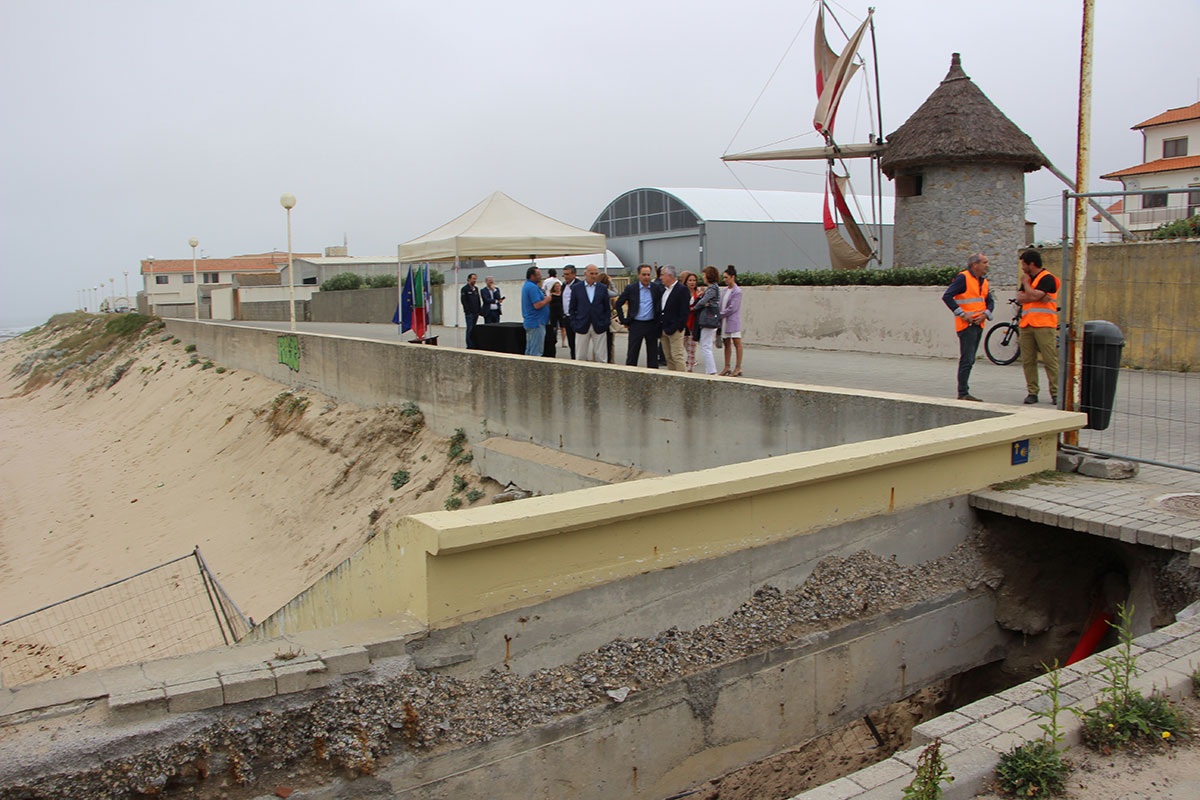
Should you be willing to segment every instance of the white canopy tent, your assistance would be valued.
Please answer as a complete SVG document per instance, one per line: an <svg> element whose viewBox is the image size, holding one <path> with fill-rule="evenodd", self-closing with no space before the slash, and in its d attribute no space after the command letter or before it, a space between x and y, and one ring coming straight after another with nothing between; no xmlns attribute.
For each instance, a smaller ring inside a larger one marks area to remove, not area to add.
<svg viewBox="0 0 1200 800"><path fill-rule="evenodd" d="M553 219L520 204L504 193L497 191L463 214L431 232L398 246L399 264L435 261L454 261L455 284L455 325L457 330L459 320L458 277L461 258L478 259L534 258L538 256L563 256L586 255L606 252L606 237Z"/></svg>

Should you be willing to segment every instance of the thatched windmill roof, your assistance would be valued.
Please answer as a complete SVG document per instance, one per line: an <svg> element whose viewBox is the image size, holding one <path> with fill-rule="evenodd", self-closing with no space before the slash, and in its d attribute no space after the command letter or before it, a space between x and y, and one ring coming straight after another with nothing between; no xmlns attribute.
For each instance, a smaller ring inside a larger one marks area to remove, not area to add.
<svg viewBox="0 0 1200 800"><path fill-rule="evenodd" d="M891 179L897 170L934 164L977 163L1008 163L1021 165L1026 172L1034 171L1047 164L1047 160L1032 140L999 110L962 70L959 53L954 53L946 77L917 111L886 140L887 145L881 159L881 168Z"/></svg>

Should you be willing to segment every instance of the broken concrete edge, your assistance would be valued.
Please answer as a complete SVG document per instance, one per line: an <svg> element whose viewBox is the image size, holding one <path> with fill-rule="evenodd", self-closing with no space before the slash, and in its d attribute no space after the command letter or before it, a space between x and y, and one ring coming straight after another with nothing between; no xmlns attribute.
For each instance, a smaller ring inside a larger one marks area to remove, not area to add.
<svg viewBox="0 0 1200 800"><path fill-rule="evenodd" d="M82 703L105 701L115 723L121 724L162 713L182 713L244 702L323 686L336 677L366 671L375 660L405 655L413 639L425 636L423 631L418 637L411 634L391 639L381 639L365 645L350 645L324 649L293 659L273 659L233 663L171 679L155 680L145 675L144 663L96 671L89 681L46 681L4 688L0 701L0 726L71 713ZM22 702L22 693L28 697L29 702Z"/></svg>
<svg viewBox="0 0 1200 800"><path fill-rule="evenodd" d="M880 762L832 782L794 796L791 800L876 800L899 797L912 781L920 754L935 739L941 739L941 752L955 781L943 788L943 800L967 800L988 791L994 779L994 769L1002 754L1023 743L1042 736L1033 712L1049 682L1045 675L914 726L910 747ZM1176 700L1194 692L1193 676L1200 668L1200 620L1187 618L1137 638L1134 645L1141 649L1138 664L1155 665L1143 670L1134 685L1144 693L1155 692ZM1074 706L1083 709L1093 708L1099 700L1101 666L1097 658L1113 650L1093 655L1060 670L1060 700L1065 711L1057 717L1068 747L1077 747L1081 741L1082 724L1079 717L1065 709Z"/></svg>

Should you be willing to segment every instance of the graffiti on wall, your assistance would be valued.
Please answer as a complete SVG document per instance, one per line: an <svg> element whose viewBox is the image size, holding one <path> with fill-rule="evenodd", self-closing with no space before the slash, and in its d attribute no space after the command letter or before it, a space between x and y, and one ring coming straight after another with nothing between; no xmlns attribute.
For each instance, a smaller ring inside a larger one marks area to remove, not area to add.
<svg viewBox="0 0 1200 800"><path fill-rule="evenodd" d="M279 363L284 364L294 371L298 372L301 352L298 337L294 335L277 336L278 356Z"/></svg>

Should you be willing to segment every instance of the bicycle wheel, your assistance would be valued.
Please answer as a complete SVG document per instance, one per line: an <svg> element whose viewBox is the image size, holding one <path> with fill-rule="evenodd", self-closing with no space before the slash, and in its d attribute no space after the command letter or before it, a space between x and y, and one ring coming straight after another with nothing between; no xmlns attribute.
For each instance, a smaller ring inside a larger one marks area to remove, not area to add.
<svg viewBox="0 0 1200 800"><path fill-rule="evenodd" d="M998 365L1008 365L1017 360L1020 354L1019 343L1019 327L1010 323L1006 322L996 324L987 332L984 344L985 352L989 360Z"/></svg>

